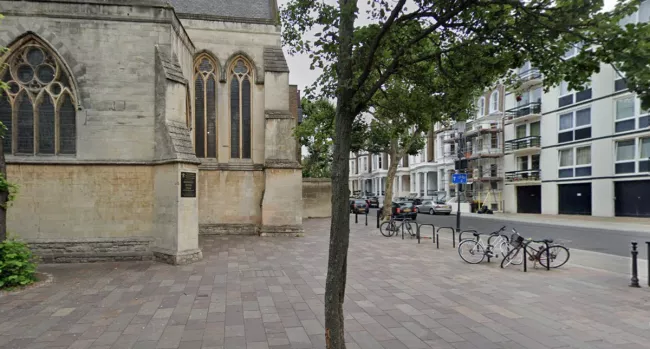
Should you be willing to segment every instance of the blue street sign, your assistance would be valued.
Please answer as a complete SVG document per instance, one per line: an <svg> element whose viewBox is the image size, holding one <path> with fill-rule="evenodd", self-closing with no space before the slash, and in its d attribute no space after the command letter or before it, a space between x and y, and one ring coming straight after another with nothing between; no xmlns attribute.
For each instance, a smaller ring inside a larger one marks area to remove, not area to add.
<svg viewBox="0 0 650 349"><path fill-rule="evenodd" d="M452 174L452 183L455 184L466 184L467 182L467 174L461 173L459 174Z"/></svg>

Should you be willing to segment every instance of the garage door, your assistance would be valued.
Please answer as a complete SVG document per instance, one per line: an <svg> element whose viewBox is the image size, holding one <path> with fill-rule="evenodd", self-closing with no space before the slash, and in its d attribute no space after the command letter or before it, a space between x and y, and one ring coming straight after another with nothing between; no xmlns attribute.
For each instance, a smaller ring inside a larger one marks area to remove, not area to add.
<svg viewBox="0 0 650 349"><path fill-rule="evenodd" d="M592 211L592 204L591 183L583 183L579 184L564 184L558 185L559 213L562 214L585 215L591 215Z"/></svg>
<svg viewBox="0 0 650 349"><path fill-rule="evenodd" d="M643 181L635 181L615 182L615 216L650 217L650 180L645 180Z"/></svg>
<svg viewBox="0 0 650 349"><path fill-rule="evenodd" d="M517 187L517 213L532 213L541 214L541 186L537 185L535 186L521 186Z"/></svg>

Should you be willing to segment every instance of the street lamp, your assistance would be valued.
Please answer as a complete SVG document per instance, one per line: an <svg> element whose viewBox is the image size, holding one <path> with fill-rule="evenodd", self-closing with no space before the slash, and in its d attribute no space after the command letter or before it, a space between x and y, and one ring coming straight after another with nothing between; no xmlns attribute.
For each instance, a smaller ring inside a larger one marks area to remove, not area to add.
<svg viewBox="0 0 650 349"><path fill-rule="evenodd" d="M465 130L465 122L458 122L454 125L457 135L457 145L456 149L458 160L458 165L455 173L460 173L462 162L463 152L461 146L463 143L463 134ZM461 188L462 184L457 182L456 187L457 210L456 219L456 230L457 234L460 234L460 219L461 215L460 208L460 203Z"/></svg>

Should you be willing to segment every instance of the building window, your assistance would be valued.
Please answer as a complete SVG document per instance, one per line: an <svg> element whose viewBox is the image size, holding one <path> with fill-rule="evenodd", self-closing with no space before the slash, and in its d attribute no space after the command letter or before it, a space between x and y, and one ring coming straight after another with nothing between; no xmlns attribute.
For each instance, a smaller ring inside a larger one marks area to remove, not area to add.
<svg viewBox="0 0 650 349"><path fill-rule="evenodd" d="M622 91L628 89L627 83L624 72L617 69L615 69L615 75L614 88L615 92Z"/></svg>
<svg viewBox="0 0 650 349"><path fill-rule="evenodd" d="M496 90L491 94L490 99L490 101L489 112L492 113L499 111L499 94L498 90Z"/></svg>
<svg viewBox="0 0 650 349"><path fill-rule="evenodd" d="M378 155L378 169L382 169L382 155L380 155L382 154Z"/></svg>
<svg viewBox="0 0 650 349"><path fill-rule="evenodd" d="M230 97L230 134L231 158L250 159L252 150L251 139L252 128L251 115L252 102L251 97L252 91L251 87L252 71L250 64L242 58L237 58L230 69L229 81Z"/></svg>
<svg viewBox="0 0 650 349"><path fill-rule="evenodd" d="M559 150L559 166L558 177L561 178L582 177L591 175L591 147L589 146L563 149ZM538 167L539 160L536 159Z"/></svg>
<svg viewBox="0 0 650 349"><path fill-rule="evenodd" d="M570 142L571 141L591 138L591 112L590 108L586 108L562 114L559 115L559 124L558 143Z"/></svg>
<svg viewBox="0 0 650 349"><path fill-rule="evenodd" d="M645 138L627 139L616 142L616 153L615 174L623 174L641 172L650 172L650 137L643 137Z"/></svg>
<svg viewBox="0 0 650 349"><path fill-rule="evenodd" d="M217 72L217 64L211 57L206 54L201 54L196 58L194 70L195 106L194 131L196 156L200 158L217 158Z"/></svg>
<svg viewBox="0 0 650 349"><path fill-rule="evenodd" d="M0 120L7 128L3 142L5 154L26 155L76 155L76 105L71 77L65 70L63 62L45 45L35 38L27 37L15 48L10 49L10 54L0 72L3 82L7 83L8 89L0 93Z"/></svg>
<svg viewBox="0 0 650 349"><path fill-rule="evenodd" d="M592 90L590 82L586 83L581 91L574 91L569 89L568 82L563 81L560 83L559 90L558 107L562 107L570 105L576 103L588 100L592 98Z"/></svg>
<svg viewBox="0 0 650 349"><path fill-rule="evenodd" d="M583 43L581 42L579 43L577 43L567 50L563 56L564 59L569 59L578 55L583 46Z"/></svg>
<svg viewBox="0 0 650 349"><path fill-rule="evenodd" d="M479 117L479 118L485 115L485 99L484 97L480 97L477 104L477 117Z"/></svg>
<svg viewBox="0 0 650 349"><path fill-rule="evenodd" d="M616 118L615 123L615 132L623 132L635 130L638 126L639 130L650 126L650 112L647 110L642 110L640 100L639 100L633 96L628 96L615 101L616 108L615 113ZM640 111L637 116L637 110Z"/></svg>

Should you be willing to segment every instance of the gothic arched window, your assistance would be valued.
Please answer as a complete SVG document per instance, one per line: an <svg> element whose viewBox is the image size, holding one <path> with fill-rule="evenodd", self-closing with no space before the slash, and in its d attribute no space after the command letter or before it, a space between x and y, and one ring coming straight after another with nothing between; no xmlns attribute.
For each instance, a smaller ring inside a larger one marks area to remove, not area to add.
<svg viewBox="0 0 650 349"><path fill-rule="evenodd" d="M242 58L237 58L231 67L229 80L230 92L230 124L231 158L251 159L251 125L252 127L251 118L251 93L252 70L250 64Z"/></svg>
<svg viewBox="0 0 650 349"><path fill-rule="evenodd" d="M194 81L195 87L195 125L194 129L195 139L195 152L197 157L202 158L217 158L217 122L216 118L217 112L217 64L208 54L200 54L195 61L195 77Z"/></svg>
<svg viewBox="0 0 650 349"><path fill-rule="evenodd" d="M76 106L71 80L62 62L51 50L34 38L29 38L17 47L11 49L0 75L9 88L0 94L0 120L6 127L3 143L5 153L21 155L44 155L67 154L76 154Z"/></svg>

